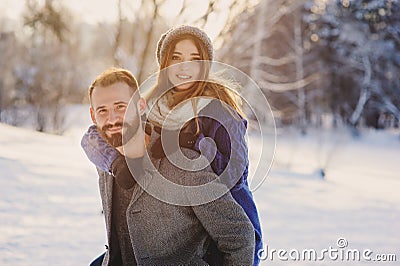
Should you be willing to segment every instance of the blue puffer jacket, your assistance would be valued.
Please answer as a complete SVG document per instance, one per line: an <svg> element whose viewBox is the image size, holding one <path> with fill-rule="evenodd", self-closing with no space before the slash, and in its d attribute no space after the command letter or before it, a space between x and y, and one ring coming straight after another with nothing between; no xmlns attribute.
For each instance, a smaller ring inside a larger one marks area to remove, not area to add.
<svg viewBox="0 0 400 266"><path fill-rule="evenodd" d="M221 176L221 180L231 187L231 193L234 198L243 208L253 225L255 230L255 246L254 265L259 265L259 259L257 255L257 251L262 248L262 236L257 209L247 182L249 160L248 159L248 147L245 139L245 135L247 128L247 121L239 116L233 109L228 111L218 100L213 100L199 112L199 126L200 132L195 144L195 149L200 152L200 146L204 156L212 154L212 145L202 140L207 137L211 138L215 141L217 148L215 157L211 164L212 168L217 175ZM192 130L195 130L195 123L192 123ZM238 116L236 120L234 116Z"/></svg>

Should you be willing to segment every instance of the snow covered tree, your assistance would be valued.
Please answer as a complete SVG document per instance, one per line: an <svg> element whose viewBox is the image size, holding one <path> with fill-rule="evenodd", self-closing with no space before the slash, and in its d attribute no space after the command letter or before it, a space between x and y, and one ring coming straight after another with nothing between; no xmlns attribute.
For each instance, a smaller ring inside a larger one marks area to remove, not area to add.
<svg viewBox="0 0 400 266"><path fill-rule="evenodd" d="M306 127L310 118L310 108L314 107L309 104L313 102L322 94L319 93L322 74L322 69L316 59L316 54L310 48L309 42L304 39L308 24L303 22L304 5L305 1L282 1L262 0L255 9L248 12L237 18L230 33L218 53L222 61L230 63L250 75L257 83L266 95L276 114L277 122L282 124L291 123L296 123L304 134L306 131ZM253 107L258 109L256 101Z"/></svg>
<svg viewBox="0 0 400 266"><path fill-rule="evenodd" d="M320 124L323 113L332 113L335 125L340 121L355 128L359 125L379 127L383 116L399 122L399 79L395 78L399 76L400 21L399 0L352 1L348 0L307 0L303 1L263 0L254 10L250 10L239 16L224 39L224 43L218 53L222 61L232 64L250 75L259 85L276 111L278 122L296 124L304 132L307 124Z"/></svg>
<svg viewBox="0 0 400 266"><path fill-rule="evenodd" d="M329 92L332 111L339 117L354 127L360 124L363 120L367 126L379 127L379 116L390 113L396 120L400 121L400 90L399 81L395 77L399 75L400 58L399 54L400 44L399 32L400 26L400 6L398 0L382 0L364 1L337 0L327 2L324 9L318 14L309 14L309 20L314 29L310 34L318 37L319 41L317 45L322 52L322 58L327 64L331 78L332 85ZM309 1L311 6L310 10L315 9L321 1Z"/></svg>
<svg viewBox="0 0 400 266"><path fill-rule="evenodd" d="M13 74L13 70L19 59L15 57L15 51L21 51L16 38L15 34L12 32L2 31L0 30L0 89L0 122L4 122L13 123L12 119L7 119L5 111L12 106L13 102L14 94L15 79Z"/></svg>
<svg viewBox="0 0 400 266"><path fill-rule="evenodd" d="M69 28L67 25L72 25L72 17L67 9L61 5L59 1L47 0L43 2L32 0L27 0L24 16L24 29L26 33L24 38L26 48L23 54L24 61L16 66L14 72L16 83L15 91L16 93L16 101L19 109L31 109L29 113L35 114L34 123L36 130L58 133L62 132L63 119L64 115L61 110L70 99L77 98L82 98L81 83L84 71L81 71L84 66L79 60L77 53L76 44L73 37L68 36Z"/></svg>

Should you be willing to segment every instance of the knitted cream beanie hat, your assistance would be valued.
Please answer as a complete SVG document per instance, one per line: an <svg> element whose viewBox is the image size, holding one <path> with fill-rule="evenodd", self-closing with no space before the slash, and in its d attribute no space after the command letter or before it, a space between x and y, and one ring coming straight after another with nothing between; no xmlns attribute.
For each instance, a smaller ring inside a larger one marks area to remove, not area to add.
<svg viewBox="0 0 400 266"><path fill-rule="evenodd" d="M161 36L158 42L156 54L157 58L159 64L161 64L162 59L165 55L167 48L171 43L175 39L181 36L186 35L190 35L194 37L204 44L208 53L209 59L211 62L213 59L213 54L214 54L212 42L206 33L200 29L196 27L187 25L182 25L175 28L170 29Z"/></svg>

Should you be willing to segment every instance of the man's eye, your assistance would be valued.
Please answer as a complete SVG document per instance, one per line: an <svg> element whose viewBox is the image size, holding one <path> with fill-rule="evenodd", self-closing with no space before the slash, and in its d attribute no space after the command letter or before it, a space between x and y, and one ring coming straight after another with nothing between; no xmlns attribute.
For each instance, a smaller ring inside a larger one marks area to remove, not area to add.
<svg viewBox="0 0 400 266"><path fill-rule="evenodd" d="M126 108L126 106L124 105L118 105L117 108L117 110L125 110Z"/></svg>
<svg viewBox="0 0 400 266"><path fill-rule="evenodd" d="M106 110L104 109L100 109L99 111L98 109L98 114L105 114L106 112Z"/></svg>

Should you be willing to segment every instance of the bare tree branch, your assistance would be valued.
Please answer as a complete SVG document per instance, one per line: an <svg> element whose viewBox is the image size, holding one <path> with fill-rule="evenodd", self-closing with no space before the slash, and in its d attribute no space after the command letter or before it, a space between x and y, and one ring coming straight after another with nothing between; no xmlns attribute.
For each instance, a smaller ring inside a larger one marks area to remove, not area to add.
<svg viewBox="0 0 400 266"><path fill-rule="evenodd" d="M370 61L367 54L363 58L363 62L365 67L365 71L364 78L362 84L362 88L360 92L360 96L356 107L350 118L350 123L355 126L360 117L362 113L364 107L366 103L370 96L369 89L369 84L371 80L371 75L372 71Z"/></svg>
<svg viewBox="0 0 400 266"><path fill-rule="evenodd" d="M122 7L122 0L118 0L117 6L118 10L118 20L117 27L116 31L114 44L112 49L113 51L113 55L114 65L120 65L120 62L118 52L120 45L121 41L122 29L123 22Z"/></svg>
<svg viewBox="0 0 400 266"><path fill-rule="evenodd" d="M277 59L266 56L259 56L256 60L257 65L262 65L277 66L281 66L289 64L294 62L295 60L295 55L291 52L290 52L285 55Z"/></svg>
<svg viewBox="0 0 400 266"><path fill-rule="evenodd" d="M298 89L306 86L320 79L321 78L321 74L319 73L315 73L308 76L303 79L288 83L273 83L267 80L256 81L260 86L260 87L264 88L269 91L274 91L272 92L280 93L289 91L298 90Z"/></svg>
<svg viewBox="0 0 400 266"><path fill-rule="evenodd" d="M286 83L291 82L291 79L286 75L278 75L272 74L268 71L265 70L261 68L258 68L253 71L253 75L251 77L255 79L255 80L259 80L254 78L255 77L260 77L259 79L261 78L273 83Z"/></svg>
<svg viewBox="0 0 400 266"><path fill-rule="evenodd" d="M146 33L144 50L141 57L139 66L144 66L150 47L150 43L152 40L152 36L156 19L158 16L159 5L158 5L156 0L153 0L153 7L154 5L152 16L149 27ZM138 82L140 83L144 80L144 76L145 72L141 69L138 76Z"/></svg>

